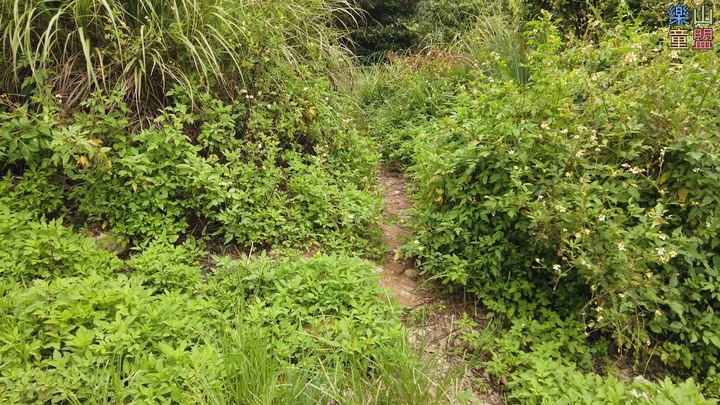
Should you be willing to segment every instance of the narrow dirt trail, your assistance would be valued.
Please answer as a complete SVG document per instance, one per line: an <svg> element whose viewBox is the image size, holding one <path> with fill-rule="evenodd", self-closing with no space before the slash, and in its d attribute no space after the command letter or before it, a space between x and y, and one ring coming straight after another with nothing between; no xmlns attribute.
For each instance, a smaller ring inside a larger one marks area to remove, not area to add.
<svg viewBox="0 0 720 405"><path fill-rule="evenodd" d="M462 331L455 324L462 318L466 317L480 325L485 324L485 312L472 303L458 301L441 297L436 293L419 288L423 281L415 267L407 261L396 259L396 253L401 247L403 240L412 233L407 221L411 220L407 212L412 205L407 188L409 181L400 174L381 169L378 178L385 206L382 214L384 221L380 226L383 232L383 240L388 247L383 266L376 271L381 275L380 284L394 294L399 303L423 315L422 323L406 322L409 331L408 338L410 342L417 345L421 342L427 360L435 362L440 374L455 367L464 371L454 384L459 393L470 389L475 402L491 405L499 405L505 403L497 382L493 382L486 372L470 368L465 357L467 350L472 350L461 338Z"/></svg>
<svg viewBox="0 0 720 405"><path fill-rule="evenodd" d="M423 294L417 291L419 273L408 261L395 259L402 243L402 239L410 234L410 229L405 225L410 218L406 213L412 204L406 188L407 180L399 174L381 170L378 177L382 190L382 195L386 206L382 213L384 220L381 226L383 233L383 239L389 249L385 254L385 260L382 268L380 284L393 292L400 303L409 307L417 307L433 299L427 294Z"/></svg>

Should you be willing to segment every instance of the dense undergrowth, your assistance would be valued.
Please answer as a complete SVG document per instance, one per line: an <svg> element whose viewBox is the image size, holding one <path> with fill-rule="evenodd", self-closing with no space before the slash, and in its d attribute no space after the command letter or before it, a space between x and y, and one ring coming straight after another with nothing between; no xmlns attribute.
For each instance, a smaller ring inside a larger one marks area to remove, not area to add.
<svg viewBox="0 0 720 405"><path fill-rule="evenodd" d="M166 242L155 242L123 264L114 254L97 247L92 238L79 236L58 222L39 222L4 211L0 212L2 245L0 249L1 290L0 349L3 365L0 377L0 398L7 403L116 403L135 402L172 403L314 403L342 399L352 403L363 403L381 383L383 395L407 397L409 403L432 401L428 389L433 382L403 340L395 310L373 278L371 263L346 256L318 256L312 259L275 261L266 257L238 259L218 256L212 269L200 264L206 253L190 242L176 247Z"/></svg>
<svg viewBox="0 0 720 405"><path fill-rule="evenodd" d="M351 103L336 90L347 78L350 55L339 43L342 32L331 25L338 13L352 12L344 2L306 1L151 1L55 2L29 0L0 3L0 39L2 43L0 107L0 283L0 403L333 403L444 402L446 383L405 342L396 306L371 271L377 266L357 257L376 257L381 250L376 224L381 202L373 190L378 155L354 124ZM305 259L299 255L315 248L336 254ZM286 252L272 259L265 252ZM287 247L300 248L287 256Z"/></svg>
<svg viewBox="0 0 720 405"><path fill-rule="evenodd" d="M717 52L668 52L653 5L608 1L585 7L571 2L413 2L409 18L395 16L394 31L363 32L367 55L405 35L410 50L433 44L431 50L407 55L387 54L387 65L354 69L342 26L360 18L346 1L107 0L103 2L17 0L0 2L0 169L0 403L452 403L457 401L447 370L408 346L397 308L373 273L375 265L363 259L382 256L378 219L382 204L374 188L378 160L405 170L414 181L414 232L403 252L452 294L480 299L491 312L487 326L463 319L457 323L479 364L500 382L508 401L527 403L715 403L720 394L720 348L718 228L718 81ZM543 6L565 17L579 12L565 32ZM324 251L307 260L302 253Z"/></svg>
<svg viewBox="0 0 720 405"><path fill-rule="evenodd" d="M436 58L437 50L398 58L392 65L372 69L356 93L367 109L366 125L383 147L385 160L405 169L415 183L413 220L416 231L405 246L406 254L452 291L478 297L492 313L498 333L466 333L488 371L507 380L507 399L520 402L603 403L643 402L646 396L656 403L702 403L701 390L708 399L720 396L717 364L720 347L718 225L718 124L714 112L720 108L716 92L719 86L716 52L672 52L666 48L667 29L649 30L621 4L615 18L589 23L581 38L560 32L561 21L548 14L526 23L512 7L481 19L455 47ZM631 374L657 378L661 383L617 382Z"/></svg>

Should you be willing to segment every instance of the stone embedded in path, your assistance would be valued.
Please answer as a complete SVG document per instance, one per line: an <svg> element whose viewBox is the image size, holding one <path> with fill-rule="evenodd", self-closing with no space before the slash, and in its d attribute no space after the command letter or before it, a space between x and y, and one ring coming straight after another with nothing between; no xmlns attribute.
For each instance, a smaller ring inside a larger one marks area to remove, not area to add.
<svg viewBox="0 0 720 405"><path fill-rule="evenodd" d="M417 270L412 268L408 268L410 269L406 269L403 274L407 277L410 278L416 278L419 274Z"/></svg>
<svg viewBox="0 0 720 405"><path fill-rule="evenodd" d="M386 262L383 267L387 271L391 272L395 274L401 274L405 271L406 267L402 262L400 262L392 260L393 261L386 261Z"/></svg>

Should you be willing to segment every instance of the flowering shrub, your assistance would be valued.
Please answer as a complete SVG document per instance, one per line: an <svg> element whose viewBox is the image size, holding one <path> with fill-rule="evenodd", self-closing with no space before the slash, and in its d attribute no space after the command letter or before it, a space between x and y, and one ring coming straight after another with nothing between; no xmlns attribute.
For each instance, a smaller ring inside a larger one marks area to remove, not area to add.
<svg viewBox="0 0 720 405"><path fill-rule="evenodd" d="M541 308L584 322L580 332L592 339L610 337L613 350L663 362L699 376L717 381L716 365L720 359L720 319L717 315L720 286L720 258L717 254L720 192L718 126L714 112L720 109L719 99L710 89L720 83L713 55L706 53L671 54L664 49L665 30L648 33L631 24L621 24L603 34L597 45L582 41L565 43L549 17L530 23L526 40L532 47L527 56L532 72L528 86L482 77L457 94L449 114L412 129L414 134L412 175L417 183L415 210L416 240L407 245L407 252L454 290L460 288L479 296L492 311L507 316L536 316Z"/></svg>

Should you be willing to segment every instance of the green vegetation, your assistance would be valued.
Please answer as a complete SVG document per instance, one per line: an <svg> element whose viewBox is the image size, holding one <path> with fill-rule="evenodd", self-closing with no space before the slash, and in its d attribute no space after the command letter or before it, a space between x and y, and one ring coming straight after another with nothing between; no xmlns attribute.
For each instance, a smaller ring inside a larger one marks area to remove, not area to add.
<svg viewBox="0 0 720 405"><path fill-rule="evenodd" d="M480 302L489 313L485 323L452 318L465 351L453 354L490 377L495 393L511 403L716 403L720 397L720 208L719 75L716 52L668 50L665 8L638 1L385 1L259 0L87 1L7 0L0 3L0 313L0 403L379 403L477 403L484 383L472 385L466 372L414 345L392 294L379 286L376 260L385 254L380 227L382 203L375 180L380 165L403 171L412 182L412 232L398 255L413 262L436 286L435 295Z"/></svg>

